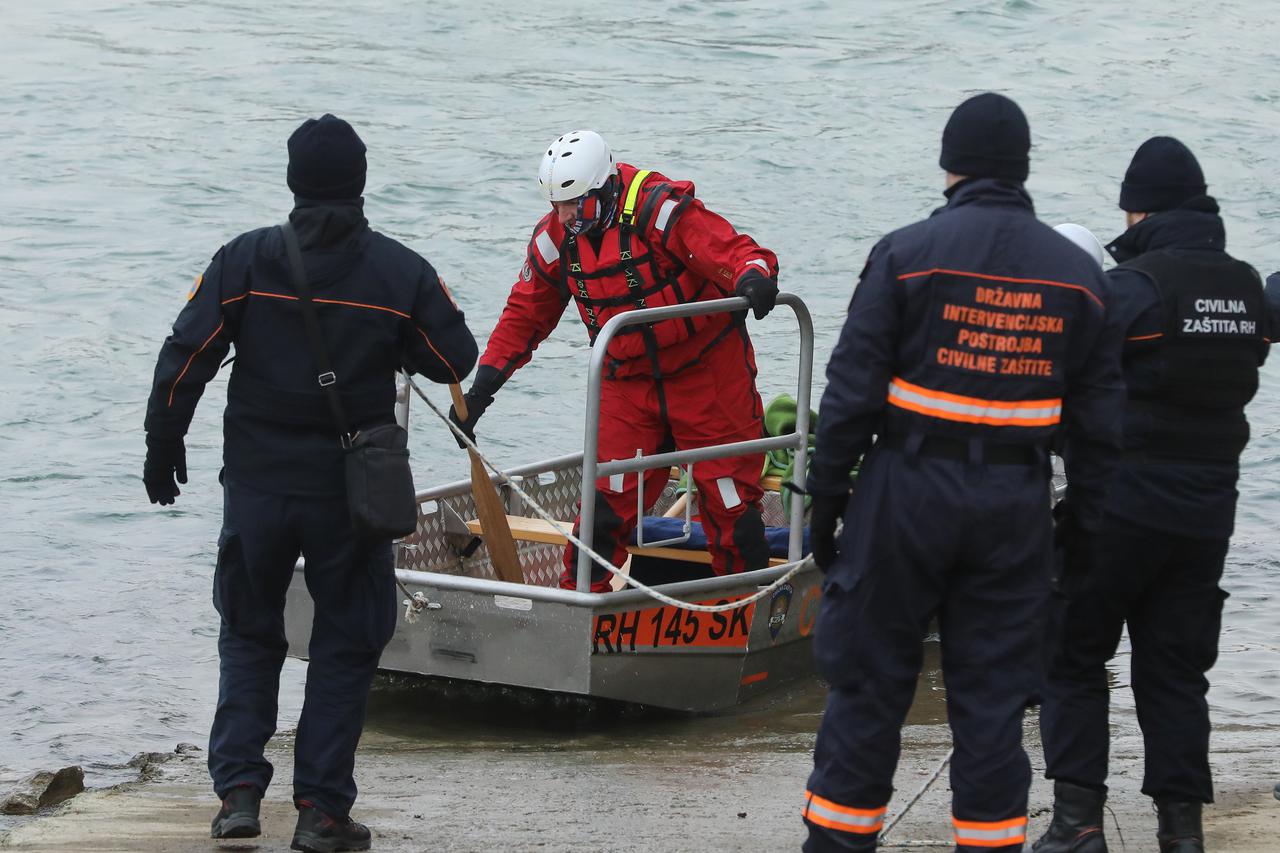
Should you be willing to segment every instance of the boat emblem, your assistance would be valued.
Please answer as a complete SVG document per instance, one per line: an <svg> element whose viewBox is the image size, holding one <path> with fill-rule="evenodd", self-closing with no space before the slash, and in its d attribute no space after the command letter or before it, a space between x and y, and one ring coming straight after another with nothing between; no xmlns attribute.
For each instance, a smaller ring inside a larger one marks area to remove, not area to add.
<svg viewBox="0 0 1280 853"><path fill-rule="evenodd" d="M771 640L776 640L784 624L793 596L794 589L790 583L785 583L774 592L771 598L769 610L768 624Z"/></svg>

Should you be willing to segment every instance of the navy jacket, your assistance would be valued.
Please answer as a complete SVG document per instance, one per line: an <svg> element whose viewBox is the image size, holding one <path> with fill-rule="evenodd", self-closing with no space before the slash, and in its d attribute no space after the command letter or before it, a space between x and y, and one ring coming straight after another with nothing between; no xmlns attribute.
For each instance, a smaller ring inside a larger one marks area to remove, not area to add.
<svg viewBox="0 0 1280 853"><path fill-rule="evenodd" d="M948 191L948 204L928 219L891 233L873 248L849 306L849 313L827 369L828 384L822 400L810 486L816 493L833 494L848 489L848 471L878 435L937 435L956 440L1063 447L1073 504L1082 523L1092 525L1100 516L1101 497L1119 450L1123 390L1118 361L1119 335L1104 333L1107 300L1102 272L1085 253L1036 219L1030 198L1021 185L983 178L965 180Z"/></svg>
<svg viewBox="0 0 1280 853"><path fill-rule="evenodd" d="M1149 459L1137 454L1126 455L1114 479L1106 504L1107 512L1125 522L1160 531L1206 538L1229 537L1233 530L1237 496L1238 462L1214 464L1201 461L1183 465L1169 458ZM1123 366L1125 383L1130 394L1140 395L1152 389L1161 378L1162 362L1159 339L1164 327L1164 312L1160 295L1150 278L1132 270L1117 268L1108 272L1116 323L1124 336ZM1120 264L1148 252L1167 251L1189 259L1216 262L1230 260L1225 250L1225 229L1214 200L1203 196L1180 208L1155 214L1127 230L1106 248ZM1124 420L1126 434L1136 438L1146 430L1141 411L1129 407ZM1280 303L1280 288L1268 288L1273 304ZM1265 348L1259 359L1259 365L1266 359Z"/></svg>
<svg viewBox="0 0 1280 853"><path fill-rule="evenodd" d="M234 343L235 353L224 421L224 465L235 479L274 493L308 495L343 494L342 447L317 379L318 372L306 335L280 230L274 226L244 233L220 249L195 285L159 355L145 422L147 433L167 437L185 436L201 394ZM370 229L359 200L344 202L299 202L289 216L301 244L304 265L350 427L357 429L394 421L395 373L401 366L439 383L459 382L476 364L477 346L458 307L430 264L407 247Z"/></svg>

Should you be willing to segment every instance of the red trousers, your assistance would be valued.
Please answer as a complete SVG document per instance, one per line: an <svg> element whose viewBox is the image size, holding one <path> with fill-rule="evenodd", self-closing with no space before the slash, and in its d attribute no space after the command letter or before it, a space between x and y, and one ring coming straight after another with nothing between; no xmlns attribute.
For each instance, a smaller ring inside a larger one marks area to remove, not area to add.
<svg viewBox="0 0 1280 853"><path fill-rule="evenodd" d="M669 378L638 377L603 381L598 456L600 462L633 458L638 450L645 455L760 438L763 434L763 407L755 385L756 366L752 347L743 330L735 328L697 363ZM698 507L717 575L766 567L768 554L760 508L763 453L697 462L693 468ZM592 547L620 567L627 557L626 545L637 524L638 473L598 478ZM662 492L671 470L664 466L643 472L645 510L650 509ZM576 588L577 547L570 544L566 549L560 587ZM610 575L598 565L593 565L591 591L608 591Z"/></svg>

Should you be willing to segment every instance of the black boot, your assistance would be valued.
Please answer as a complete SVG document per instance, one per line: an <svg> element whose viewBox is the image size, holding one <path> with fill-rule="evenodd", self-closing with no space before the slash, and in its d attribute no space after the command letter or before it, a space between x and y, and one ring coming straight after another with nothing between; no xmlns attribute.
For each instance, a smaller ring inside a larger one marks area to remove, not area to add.
<svg viewBox="0 0 1280 853"><path fill-rule="evenodd" d="M1203 853L1202 806L1201 802L1156 801L1158 820L1158 839L1160 853Z"/></svg>
<svg viewBox="0 0 1280 853"><path fill-rule="evenodd" d="M292 850L314 853L340 853L344 851L364 851L371 848L371 833L367 827L346 817L341 819L332 817L308 801L300 800L297 804L299 814L291 846Z"/></svg>
<svg viewBox="0 0 1280 853"><path fill-rule="evenodd" d="M260 835L259 813L261 793L256 787L244 785L233 788L222 801L221 808L212 821L211 838L218 839L252 838Z"/></svg>
<svg viewBox="0 0 1280 853"><path fill-rule="evenodd" d="M1105 793L1062 781L1055 781L1053 819L1047 831L1032 847L1033 853L1107 853L1108 848L1103 833L1102 822Z"/></svg>

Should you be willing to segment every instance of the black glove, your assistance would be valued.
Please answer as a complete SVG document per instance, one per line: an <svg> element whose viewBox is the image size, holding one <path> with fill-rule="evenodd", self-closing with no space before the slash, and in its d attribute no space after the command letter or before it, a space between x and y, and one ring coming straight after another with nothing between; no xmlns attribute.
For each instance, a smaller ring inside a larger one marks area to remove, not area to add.
<svg viewBox="0 0 1280 853"><path fill-rule="evenodd" d="M472 442L476 442L475 429L476 424L493 400L493 396L484 396L476 394L474 389L462 395L467 409L468 416L465 420L460 419L455 406L450 406L449 417L450 421L459 427ZM461 449L467 447L455 433L454 437Z"/></svg>
<svg viewBox="0 0 1280 853"><path fill-rule="evenodd" d="M746 297L756 319L762 319L775 307L779 289L776 278L768 276L764 271L752 264L740 277L734 291L736 296Z"/></svg>
<svg viewBox="0 0 1280 853"><path fill-rule="evenodd" d="M1090 534L1080 523L1074 503L1064 498L1053 507L1054 522L1053 541L1054 552L1052 563L1051 588L1056 595L1069 598L1090 570Z"/></svg>
<svg viewBox="0 0 1280 853"><path fill-rule="evenodd" d="M849 492L835 495L813 494L810 515L810 540L814 561L824 573L835 563L838 553L836 542L836 525L843 517L849 498Z"/></svg>
<svg viewBox="0 0 1280 853"><path fill-rule="evenodd" d="M144 465L143 480L150 502L165 505L173 504L180 492L177 483L187 484L187 477L184 440L180 437L174 438L164 438L148 434L146 438L147 451Z"/></svg>
<svg viewBox="0 0 1280 853"><path fill-rule="evenodd" d="M1054 504L1052 514L1054 523L1053 532L1053 546L1055 550L1059 549L1066 550L1071 548L1079 538L1081 530L1072 504L1066 497Z"/></svg>
<svg viewBox="0 0 1280 853"><path fill-rule="evenodd" d="M464 420L460 419L455 406L450 406L449 419L463 431L472 442L476 441L474 430L477 422L486 410L493 402L494 396L506 380L498 369L482 364L477 370L471 389L463 395L469 416ZM467 447L455 434L455 439L461 449Z"/></svg>

